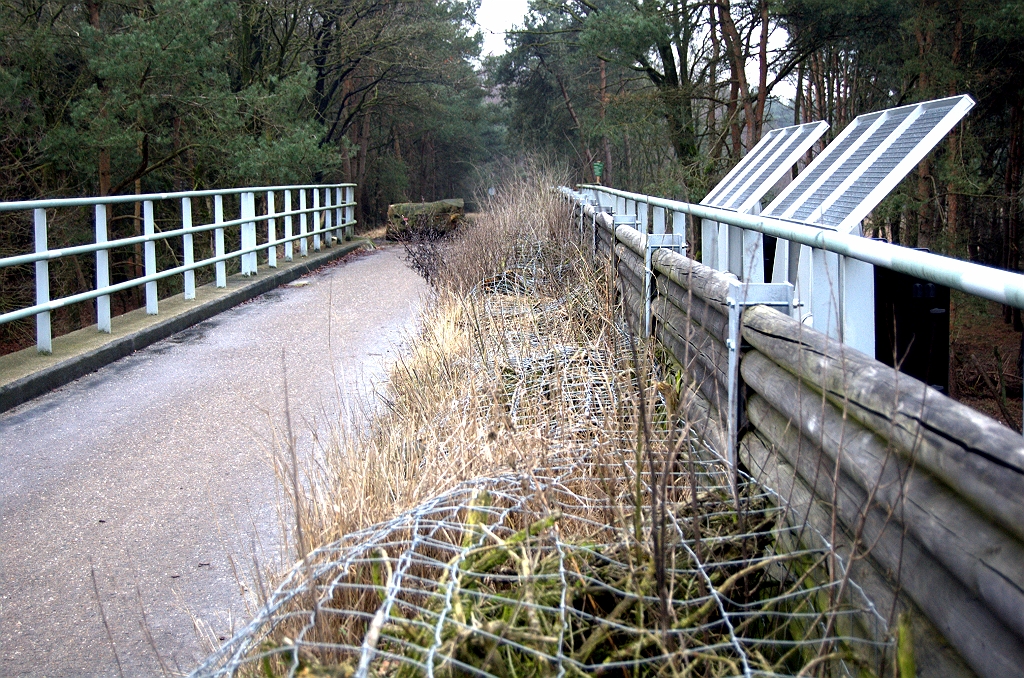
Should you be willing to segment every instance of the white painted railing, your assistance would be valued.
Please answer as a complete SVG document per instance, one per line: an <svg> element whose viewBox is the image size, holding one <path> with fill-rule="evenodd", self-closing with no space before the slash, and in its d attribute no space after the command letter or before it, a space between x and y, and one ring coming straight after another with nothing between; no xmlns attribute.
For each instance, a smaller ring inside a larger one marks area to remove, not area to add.
<svg viewBox="0 0 1024 678"><path fill-rule="evenodd" d="M51 311L96 299L97 330L109 333L111 329L110 294L144 285L147 314L158 314L157 281L179 275L183 275L184 299L195 299L195 270L210 266L215 267L215 286L227 287L226 261L240 257L242 275L257 274L257 254L265 250L267 266L277 268L278 247L282 246L284 260L292 261L296 242L299 256L307 257L310 238L314 252L331 243L331 231L338 242L351 237L354 226L354 184L321 184L314 185L278 186L152 194L5 202L0 202L0 212L32 212L35 242L34 252L0 259L0 268L30 264L35 264L36 300L34 305L0 314L0 324L35 316L38 351L46 353L52 352ZM54 299L50 297L48 261L65 257L93 253L96 258L96 289ZM47 230L48 210L94 206L95 243L50 249ZM110 282L109 250L139 244L144 246L144 275L114 284ZM108 239L108 205L140 203L143 235L113 240ZM156 247L157 241L181 237L182 265L160 271L157 266ZM154 211L156 203L180 200L180 228L157 231ZM194 225L192 217L193 198L213 198L213 223ZM194 235L214 231L214 256L198 261L194 257ZM226 195L239 195L240 215L238 219L224 219L224 199ZM227 251L224 228L240 225L240 241L238 250ZM256 194L265 194L265 211L256 215ZM257 224L267 226L265 243L257 244ZM280 220L283 226L283 236L279 238L277 227Z"/></svg>

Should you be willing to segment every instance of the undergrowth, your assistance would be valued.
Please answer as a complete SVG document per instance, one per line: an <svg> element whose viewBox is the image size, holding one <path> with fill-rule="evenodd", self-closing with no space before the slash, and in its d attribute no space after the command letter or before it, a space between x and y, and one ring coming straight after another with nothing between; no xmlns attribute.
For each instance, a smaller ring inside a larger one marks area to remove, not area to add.
<svg viewBox="0 0 1024 678"><path fill-rule="evenodd" d="M515 678L588 673L641 676L842 675L859 662L836 637L821 638L822 628L849 631L858 612L830 603L827 551L776 551L777 536L784 530L775 498L747 478L733 479L701 436L680 415L685 397L655 359L653 346L635 337L621 320L611 276L582 256L567 204L551 190L561 178L534 170L505 183L482 215L430 251L432 298L408 355L394 367L384 400L367 433L339 447L306 472L308 489L295 503L310 548L299 548L304 559L284 577L262 614L200 669L204 674L303 675L471 675Z"/></svg>

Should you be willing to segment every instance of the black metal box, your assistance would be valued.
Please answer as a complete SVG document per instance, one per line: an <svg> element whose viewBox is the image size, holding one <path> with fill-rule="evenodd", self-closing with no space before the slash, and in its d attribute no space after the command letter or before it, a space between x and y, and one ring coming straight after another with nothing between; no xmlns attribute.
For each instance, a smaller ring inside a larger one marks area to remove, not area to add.
<svg viewBox="0 0 1024 678"><path fill-rule="evenodd" d="M948 393L949 377L950 291L948 287L879 267L875 267L875 345L876 359L922 381L943 393Z"/></svg>

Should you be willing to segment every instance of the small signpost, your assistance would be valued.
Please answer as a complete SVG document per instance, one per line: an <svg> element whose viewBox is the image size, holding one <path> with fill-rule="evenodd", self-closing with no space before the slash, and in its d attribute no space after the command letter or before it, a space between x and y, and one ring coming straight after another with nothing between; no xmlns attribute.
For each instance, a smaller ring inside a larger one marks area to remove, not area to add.
<svg viewBox="0 0 1024 678"><path fill-rule="evenodd" d="M592 166L595 178L597 183L602 184L602 179L604 171L605 166L603 162L599 161L595 161Z"/></svg>

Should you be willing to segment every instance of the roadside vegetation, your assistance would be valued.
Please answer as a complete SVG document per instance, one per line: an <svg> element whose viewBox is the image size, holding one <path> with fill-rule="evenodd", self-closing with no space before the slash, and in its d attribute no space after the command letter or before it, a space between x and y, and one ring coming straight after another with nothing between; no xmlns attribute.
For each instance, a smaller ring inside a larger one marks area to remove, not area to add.
<svg viewBox="0 0 1024 678"><path fill-rule="evenodd" d="M828 602L827 551L778 552L774 539L784 527L778 505L757 484L741 478L735 490L707 443L680 413L689 407L680 374L627 329L606 269L591 264L565 204L550 188L564 178L528 166L516 168L476 217L418 254L431 279L433 295L407 356L397 362L368 429L305 466L284 466L285 485L296 511L297 564L279 580L262 613L203 667L202 675L239 670L264 675L424 675L428 669L443 675L544 676L595 671L621 675L728 676L751 670L794 676L805 667L825 676L840 661L860 662L830 629L840 607L849 616L858 610Z"/></svg>

